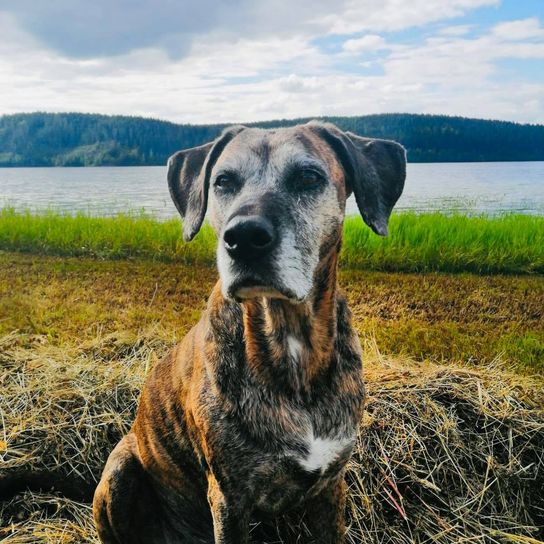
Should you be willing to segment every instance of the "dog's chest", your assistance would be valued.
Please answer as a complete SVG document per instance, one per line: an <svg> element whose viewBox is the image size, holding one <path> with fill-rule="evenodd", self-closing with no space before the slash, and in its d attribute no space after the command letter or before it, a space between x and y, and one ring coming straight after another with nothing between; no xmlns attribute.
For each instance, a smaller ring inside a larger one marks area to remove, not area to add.
<svg viewBox="0 0 544 544"><path fill-rule="evenodd" d="M329 399L312 406L278 405L272 403L262 403L244 414L243 423L244 430L239 433L250 437L250 442L258 453L265 455L274 451L275 458L282 461L286 459L296 464L299 468L311 473L324 473L340 458L353 448L357 430L358 414L337 399L337 403Z"/></svg>
<svg viewBox="0 0 544 544"><path fill-rule="evenodd" d="M249 437L247 443L259 465L270 465L270 472L277 474L292 473L292 478L295 482L298 478L305 482L336 475L348 460L355 443L359 418L359 402L337 390L323 390L304 401L294 401L285 396L276 398L272 396L265 397L248 388L244 393L244 397L240 435ZM296 342L290 342L291 350L295 356L299 350Z"/></svg>
<svg viewBox="0 0 544 544"><path fill-rule="evenodd" d="M272 456L262 456L265 468L259 481L255 481L256 503L257 510L268 515L277 515L301 504L309 497L317 494L339 475L347 462L351 453L355 440L355 436L338 436L318 437L310 432L293 440L291 444L287 445L282 453Z"/></svg>
<svg viewBox="0 0 544 544"><path fill-rule="evenodd" d="M251 472L256 476L252 486L256 494L256 505L259 511L268 514L277 515L302 503L305 499L318 493L340 474L348 461L355 443L356 431L339 421L327 427L334 430L329 433L323 432L322 420L316 424L311 415L303 411L291 410L291 423L295 430L282 436L271 437L271 452L266 446L260 451L255 451L254 458L256 470ZM274 439L282 443L280 448L274 448L273 443Z"/></svg>
<svg viewBox="0 0 544 544"><path fill-rule="evenodd" d="M354 443L354 436L316 437L312 431L303 438L304 450L297 452L289 452L288 455L292 455L293 459L299 464L301 468L309 472L318 472L322 474L326 472L332 464L344 455L348 449L350 452Z"/></svg>

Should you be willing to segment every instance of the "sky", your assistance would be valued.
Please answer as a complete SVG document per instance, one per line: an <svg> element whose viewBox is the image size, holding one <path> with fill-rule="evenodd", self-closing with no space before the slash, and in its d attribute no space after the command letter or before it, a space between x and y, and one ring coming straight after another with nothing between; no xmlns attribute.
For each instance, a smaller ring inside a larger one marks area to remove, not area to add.
<svg viewBox="0 0 544 544"><path fill-rule="evenodd" d="M197 0L0 0L0 114L36 111L58 112L69 111L137 115L187 123L235 122L330 115L360 115L389 112L444 114L544 124L544 0Z"/></svg>

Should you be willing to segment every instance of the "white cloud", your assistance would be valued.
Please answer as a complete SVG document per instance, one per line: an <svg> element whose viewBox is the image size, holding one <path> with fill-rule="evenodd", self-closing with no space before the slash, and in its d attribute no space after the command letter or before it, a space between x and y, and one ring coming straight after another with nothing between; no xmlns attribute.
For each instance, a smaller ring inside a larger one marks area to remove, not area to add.
<svg viewBox="0 0 544 544"><path fill-rule="evenodd" d="M357 53L365 51L371 51L382 50L387 48L386 42L384 38L378 35L372 34L368 34L359 38L347 40L343 45L343 50L352 53Z"/></svg>
<svg viewBox="0 0 544 544"><path fill-rule="evenodd" d="M439 34L447 36L461 36L465 35L469 33L472 27L472 25L465 24L467 25L458 25L448 26L440 29Z"/></svg>
<svg viewBox="0 0 544 544"><path fill-rule="evenodd" d="M278 88L282 91L293 93L304 93L314 91L321 87L320 79L316 77L302 77L295 74L289 74L289 76L278 79Z"/></svg>
<svg viewBox="0 0 544 544"><path fill-rule="evenodd" d="M329 33L347 34L369 30L374 32L379 31L396 31L461 16L467 11L477 8L488 6L495 6L500 4L500 0L450 0L446 2L441 0L349 0L344 8L336 11L335 15L329 14L318 19L320 23L329 28Z"/></svg>
<svg viewBox="0 0 544 544"><path fill-rule="evenodd" d="M544 37L544 28L541 27L539 19L535 17L525 19L500 23L493 28L493 34L502 39L515 41L534 38Z"/></svg>
<svg viewBox="0 0 544 544"><path fill-rule="evenodd" d="M379 35L379 24L403 28L448 18L475 7L496 4L495 0L453 0L444 8L443 1L362 0L340 4L335 15L326 21L310 17L311 1L303 0L291 9L299 19L299 28L275 32L239 34L219 29L193 36L184 56L174 57L160 44L112 56L96 56L86 59L73 58L44 46L34 35L21 29L11 15L0 12L0 113L41 110L52 111L83 111L151 116L182 122L246 122L263 119L326 115L353 115L397 111L453 114L544 123L544 70L535 72L531 78L501 79L499 61L503 59L525 59L535 63L544 58L544 41L538 20L506 21L488 30L466 24L452 26L430 25L421 33L428 38L399 40L394 34ZM287 2L265 4L255 2L256 18L286 18ZM357 27L356 35L375 22L377 27L362 36L325 36L340 19ZM324 37L336 43L335 53L316 44ZM373 50L372 62L361 63L357 53ZM324 2L316 0L315 12L322 13ZM394 8L399 10L387 21Z"/></svg>
<svg viewBox="0 0 544 544"><path fill-rule="evenodd" d="M501 0L365 0L336 0L333 10L329 0L231 0L227 2L219 0L200 0L196 2L183 2L171 0L155 0L151 1L109 0L52 0L45 2L34 0L17 0L17 2L4 2L3 11L11 15L16 23L43 43L46 47L72 58L108 57L146 48L161 48L177 59L187 54L193 41L199 37L216 34L224 36L262 39L295 35L307 37L331 33L349 34L365 31L375 32L400 30L460 16L475 8L498 5Z"/></svg>

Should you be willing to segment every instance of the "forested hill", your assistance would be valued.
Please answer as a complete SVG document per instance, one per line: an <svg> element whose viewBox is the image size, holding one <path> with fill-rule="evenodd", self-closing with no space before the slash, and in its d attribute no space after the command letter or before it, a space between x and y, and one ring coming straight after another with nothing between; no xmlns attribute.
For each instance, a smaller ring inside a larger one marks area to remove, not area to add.
<svg viewBox="0 0 544 544"><path fill-rule="evenodd" d="M0 166L87 166L110 165L164 165L169 155L177 150L202 144L214 138L225 125L182 125L146 118L73 113L31 113L25 114L7 115L0 117ZM324 118L343 129L367 136L393 139L402 143L408 150L409 161L414 162L544 160L544 125L524 125L508 122L482 120L443 116L403 114L381 114L355 117L330 117ZM254 124L263 127L297 124L308 119L270 121Z"/></svg>

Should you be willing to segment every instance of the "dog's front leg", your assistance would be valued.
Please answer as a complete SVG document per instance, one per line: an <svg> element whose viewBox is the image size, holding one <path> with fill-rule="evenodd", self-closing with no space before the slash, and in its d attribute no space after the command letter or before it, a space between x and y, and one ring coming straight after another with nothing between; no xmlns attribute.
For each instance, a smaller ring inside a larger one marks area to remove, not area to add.
<svg viewBox="0 0 544 544"><path fill-rule="evenodd" d="M215 544L249 544L249 530L250 512L248 506L242 503L240 496L236 497L227 497L220 485L214 476L211 473L208 477L208 500L211 509L213 520Z"/></svg>
<svg viewBox="0 0 544 544"><path fill-rule="evenodd" d="M310 499L306 504L306 524L312 535L312 543L319 544L345 544L345 523L346 485L343 477L339 477L316 496Z"/></svg>

